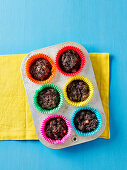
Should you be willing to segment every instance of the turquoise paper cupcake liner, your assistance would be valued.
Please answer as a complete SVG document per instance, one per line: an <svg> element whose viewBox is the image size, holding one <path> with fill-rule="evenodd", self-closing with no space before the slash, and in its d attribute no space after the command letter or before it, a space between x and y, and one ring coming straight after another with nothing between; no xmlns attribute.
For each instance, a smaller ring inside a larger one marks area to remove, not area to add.
<svg viewBox="0 0 127 170"><path fill-rule="evenodd" d="M71 121L72 127L77 134L83 136L92 136L97 133L100 129L102 124L102 119L100 114L98 110L97 110L92 107L86 106L84 107L83 107L76 109L72 116ZM84 109L90 110L95 113L97 118L98 122L97 128L93 131L92 132L88 132L84 133L76 129L75 125L74 124L74 119L77 113L81 110L86 110Z"/></svg>
<svg viewBox="0 0 127 170"><path fill-rule="evenodd" d="M58 111L61 107L63 103L63 96L61 91L56 85L50 84L45 84L43 85L39 88L39 89L35 91L35 96L34 94L33 101L34 105L38 110L40 112L44 114L52 114ZM43 90L44 89L46 88L53 88L59 93L60 101L57 107L55 108L50 110L44 109L39 105L37 99L39 92Z"/></svg>

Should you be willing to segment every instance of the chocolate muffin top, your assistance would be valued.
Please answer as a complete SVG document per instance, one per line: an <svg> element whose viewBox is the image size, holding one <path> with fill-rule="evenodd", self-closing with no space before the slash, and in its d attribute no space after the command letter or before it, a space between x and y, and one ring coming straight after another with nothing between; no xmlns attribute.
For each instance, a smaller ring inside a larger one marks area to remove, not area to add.
<svg viewBox="0 0 127 170"><path fill-rule="evenodd" d="M46 88L44 89L38 93L37 101L40 106L44 109L50 110L53 109L58 106L58 105L60 101L60 97L58 91L53 88Z"/></svg>
<svg viewBox="0 0 127 170"><path fill-rule="evenodd" d="M80 110L79 113L78 111L74 119L74 121L73 121L76 128L78 130L84 133L86 132L90 132L95 130L97 128L98 122L97 118L95 113L90 110L86 110L88 109L84 110Z"/></svg>
<svg viewBox="0 0 127 170"><path fill-rule="evenodd" d="M89 87L87 83L82 80L75 80L71 82L67 87L67 95L70 100L74 102L79 102L84 101L87 97L88 99L89 93Z"/></svg>
<svg viewBox="0 0 127 170"><path fill-rule="evenodd" d="M60 140L67 134L68 128L64 119L59 117L55 117L57 118L51 118L51 119L47 121L45 128L45 135L49 138L55 140Z"/></svg>
<svg viewBox="0 0 127 170"><path fill-rule="evenodd" d="M73 73L77 72L80 68L81 64L81 59L79 55L76 51L69 49L71 50L67 50L60 55L59 60L59 65L62 70L67 73Z"/></svg>
<svg viewBox="0 0 127 170"><path fill-rule="evenodd" d="M45 80L49 78L51 74L51 71L52 67L50 63L47 59L41 58L39 58L35 61L34 61L32 65L31 65L29 70L32 77L37 80L41 81Z"/></svg>

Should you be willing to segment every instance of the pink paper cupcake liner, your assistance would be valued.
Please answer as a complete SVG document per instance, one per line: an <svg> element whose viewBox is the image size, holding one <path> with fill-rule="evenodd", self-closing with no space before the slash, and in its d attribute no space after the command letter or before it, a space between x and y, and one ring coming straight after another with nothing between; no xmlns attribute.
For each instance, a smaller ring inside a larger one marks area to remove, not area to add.
<svg viewBox="0 0 127 170"><path fill-rule="evenodd" d="M66 117L62 115L56 115L58 114L54 115L51 115L45 118L42 123L41 126L40 130L41 132L42 137L48 142L55 145L58 144L62 144L63 143L70 137L71 133L71 128L72 130L70 122L66 119ZM60 140L55 140L48 138L45 134L45 126L47 121L52 118L56 118L54 117L59 117L65 120L66 124L68 128L68 131L66 135Z"/></svg>
<svg viewBox="0 0 127 170"><path fill-rule="evenodd" d="M61 73L67 76L74 76L81 72L81 71L83 68L85 64L85 57L83 53L79 48L72 46L66 46L64 47L58 51L58 52L56 56L56 61L55 62L56 66ZM62 70L59 65L59 58L63 52L68 51L66 50L71 50L69 49L76 51L80 57L81 59L81 64L80 68L77 72L73 73L67 73Z"/></svg>

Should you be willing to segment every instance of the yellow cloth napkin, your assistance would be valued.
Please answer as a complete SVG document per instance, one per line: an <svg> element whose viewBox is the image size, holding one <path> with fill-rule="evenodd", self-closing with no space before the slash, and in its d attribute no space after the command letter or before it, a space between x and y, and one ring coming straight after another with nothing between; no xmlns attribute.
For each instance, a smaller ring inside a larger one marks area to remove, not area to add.
<svg viewBox="0 0 127 170"><path fill-rule="evenodd" d="M0 140L36 140L38 139L36 134L32 117L27 99L20 72L20 69L21 63L26 54L19 54L15 55L1 55L0 58L0 112ZM108 106L109 98L109 54L107 53L90 53L90 55L92 63L95 73L97 82L101 97L105 112L106 116L107 122L105 130L101 136L101 138L104 138L109 139L110 137L109 124L109 110Z"/></svg>

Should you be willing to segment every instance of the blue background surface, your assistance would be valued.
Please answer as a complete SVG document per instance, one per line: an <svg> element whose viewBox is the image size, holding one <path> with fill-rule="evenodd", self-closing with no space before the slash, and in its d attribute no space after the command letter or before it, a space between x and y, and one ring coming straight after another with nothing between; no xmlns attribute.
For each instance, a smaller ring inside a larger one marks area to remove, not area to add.
<svg viewBox="0 0 127 170"><path fill-rule="evenodd" d="M122 170L127 169L126 160L127 162L127 111L126 107L127 95L127 76L126 78L127 68L126 64L127 62L127 1L125 0L35 0L0 0L0 54L14 54L27 53L33 50L48 46L67 41L74 41L80 43L85 46L88 52L110 52L110 64L111 68L110 79L110 122L111 138L110 140L98 139L94 141L61 150L52 150L45 147L38 141L0 141L0 170L52 170L56 169L63 170L110 170L108 169L117 170Z"/></svg>

